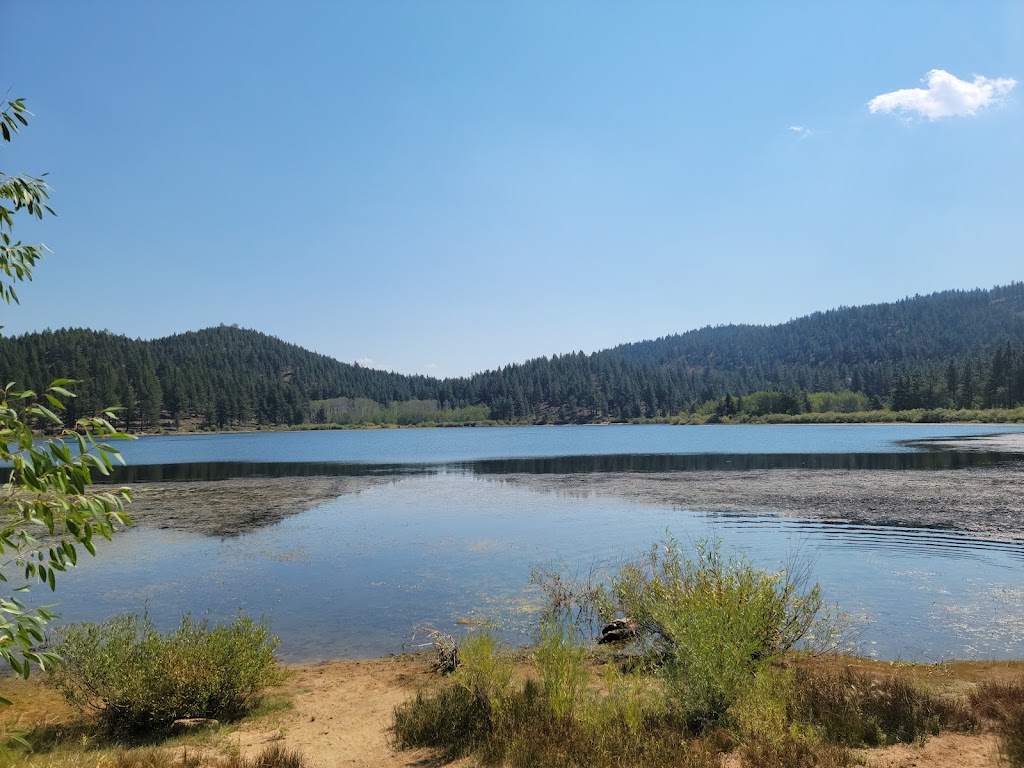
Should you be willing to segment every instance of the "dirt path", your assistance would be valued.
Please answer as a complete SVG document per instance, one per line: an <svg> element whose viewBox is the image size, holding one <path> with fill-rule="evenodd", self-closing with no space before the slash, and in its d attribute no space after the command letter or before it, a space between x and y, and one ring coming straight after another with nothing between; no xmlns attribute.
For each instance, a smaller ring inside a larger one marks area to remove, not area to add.
<svg viewBox="0 0 1024 768"><path fill-rule="evenodd" d="M316 768L382 768L441 765L428 750L397 752L389 744L389 732L394 708L412 697L419 690L436 686L437 680L423 659L404 657L389 657L384 659L341 661L292 667L284 688L293 696L294 707L281 717L279 722L268 722L264 728L243 728L230 737L243 754L255 756L270 743L281 741L287 747L300 750Z"/></svg>

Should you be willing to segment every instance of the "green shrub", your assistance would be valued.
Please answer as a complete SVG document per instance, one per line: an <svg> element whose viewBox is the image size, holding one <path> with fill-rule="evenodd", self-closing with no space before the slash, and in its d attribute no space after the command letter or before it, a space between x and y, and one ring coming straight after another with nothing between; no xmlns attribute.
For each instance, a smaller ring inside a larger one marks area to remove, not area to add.
<svg viewBox="0 0 1024 768"><path fill-rule="evenodd" d="M895 677L877 679L870 675L848 668L838 673L814 673L799 669L795 678L796 692L793 705L793 718L817 728L827 741L854 747L887 745L902 742L917 742L937 733L943 728L968 729L974 722L963 707L922 690L911 682Z"/></svg>
<svg viewBox="0 0 1024 768"><path fill-rule="evenodd" d="M578 640L575 628L569 625L548 621L542 624L540 642L534 654L541 677L542 686L546 702L554 717L561 718L571 715L585 689L587 677L586 659L588 654L587 650Z"/></svg>
<svg viewBox="0 0 1024 768"><path fill-rule="evenodd" d="M498 714L511 686L513 667L512 658L499 652L497 639L489 630L470 633L464 640L459 651L460 665L452 677L456 684L465 689L489 717Z"/></svg>
<svg viewBox="0 0 1024 768"><path fill-rule="evenodd" d="M100 624L86 623L59 628L54 649L62 661L50 670L49 682L61 692L69 703L85 712L94 714L112 731L161 731L180 718L210 718L233 721L260 705L266 687L279 680L273 653L278 643L266 624L242 617L210 628L206 620L196 622L185 616L177 629L166 635L160 633L147 616L121 615Z"/></svg>
<svg viewBox="0 0 1024 768"><path fill-rule="evenodd" d="M622 615L631 616L640 626L648 657L659 666L667 686L670 701L696 727L719 721L752 684L759 671L813 634L823 641L834 636L837 625L824 602L819 585L808 583L806 563L774 574L759 569L741 557L724 555L719 541L697 542L690 555L672 538L652 548L645 559L624 566L613 580L612 589Z"/></svg>

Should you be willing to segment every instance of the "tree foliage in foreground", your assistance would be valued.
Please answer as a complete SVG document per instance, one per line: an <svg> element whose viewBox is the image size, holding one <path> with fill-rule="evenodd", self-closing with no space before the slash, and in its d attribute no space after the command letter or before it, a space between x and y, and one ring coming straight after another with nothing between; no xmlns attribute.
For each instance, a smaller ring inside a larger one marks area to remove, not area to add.
<svg viewBox="0 0 1024 768"><path fill-rule="evenodd" d="M95 537L110 538L117 525L128 522L124 504L131 498L127 489L95 491L92 486L94 473L108 474L119 453L102 441L123 436L111 423L114 413L108 409L97 416L81 416L67 424L61 416L75 396L67 387L77 383L67 378L57 378L39 392L9 383L0 390L0 463L4 476L0 496L0 579L7 589L0 593L0 658L19 674L28 677L33 663L45 668L54 656L35 649L43 640L43 626L55 615L44 607L29 607L19 597L38 581L55 590L57 575L77 563L79 547L95 555ZM29 279L44 254L44 246L15 240L13 232L15 218L21 213L40 218L53 212L47 204L49 190L43 178L0 173L0 298L5 304L19 303L14 284ZM0 117L0 134L8 143L28 122L29 114L22 99L8 102ZM44 443L36 440L32 427L47 424L56 435Z"/></svg>

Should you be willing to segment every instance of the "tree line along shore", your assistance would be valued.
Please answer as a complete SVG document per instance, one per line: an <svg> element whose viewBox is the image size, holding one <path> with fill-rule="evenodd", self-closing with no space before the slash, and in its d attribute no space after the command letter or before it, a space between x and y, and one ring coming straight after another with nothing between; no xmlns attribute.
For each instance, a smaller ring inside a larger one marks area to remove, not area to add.
<svg viewBox="0 0 1024 768"><path fill-rule="evenodd" d="M36 390L59 376L81 380L64 416L66 423L115 404L125 427L135 431L189 428L218 429L304 425L524 423L593 423L664 420L693 423L715 420L822 421L1016 420L1024 399L1024 282L986 290L948 291L886 304L839 308L772 326L716 326L586 354L578 352L538 358L463 377L442 379L394 373L342 362L258 332L227 325L148 341L84 329L60 329L0 338L0 366L9 380Z"/></svg>

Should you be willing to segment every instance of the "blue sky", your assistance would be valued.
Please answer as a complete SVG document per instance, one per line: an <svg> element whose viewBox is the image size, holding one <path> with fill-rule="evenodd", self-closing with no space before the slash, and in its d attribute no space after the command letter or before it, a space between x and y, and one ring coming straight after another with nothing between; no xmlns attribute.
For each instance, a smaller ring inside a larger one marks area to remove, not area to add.
<svg viewBox="0 0 1024 768"><path fill-rule="evenodd" d="M36 119L0 156L3 172L48 172L58 218L17 227L16 234L54 249L16 307L0 310L5 333L84 325L146 338L223 323L252 327L347 361L362 360L402 372L459 375L541 355L601 348L711 324L780 322L817 310L955 288L987 287L1023 279L1024 109L1024 2L779 3L365 2L74 3L69 1L0 4L0 89L27 99Z"/></svg>

